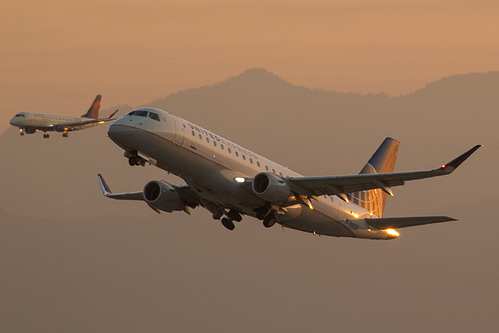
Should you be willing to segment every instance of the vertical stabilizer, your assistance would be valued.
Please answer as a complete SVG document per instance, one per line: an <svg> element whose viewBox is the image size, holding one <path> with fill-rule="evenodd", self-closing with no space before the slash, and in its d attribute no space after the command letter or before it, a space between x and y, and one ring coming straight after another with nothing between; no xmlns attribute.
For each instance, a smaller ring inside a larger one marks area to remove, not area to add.
<svg viewBox="0 0 499 333"><path fill-rule="evenodd" d="M361 174L389 173L393 172L398 152L399 142L393 138L387 137L360 172ZM381 189L374 189L365 191L355 192L347 195L348 199L352 202L366 209L378 217L382 217L387 195L388 190L384 191ZM384 184L380 184L381 187Z"/></svg>
<svg viewBox="0 0 499 333"><path fill-rule="evenodd" d="M100 106L101 100L101 94L97 95L86 114L82 115L82 117L89 118L98 119Z"/></svg>

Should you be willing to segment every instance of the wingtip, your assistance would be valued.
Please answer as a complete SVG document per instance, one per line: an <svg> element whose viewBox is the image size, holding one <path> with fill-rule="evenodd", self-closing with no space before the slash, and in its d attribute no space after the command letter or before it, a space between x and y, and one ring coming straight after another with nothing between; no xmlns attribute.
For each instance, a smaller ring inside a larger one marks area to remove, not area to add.
<svg viewBox="0 0 499 333"><path fill-rule="evenodd" d="M461 155L449 162L443 165L442 165L441 169L449 169L451 172L464 162L467 159L477 150L481 147L483 146L479 144L473 147Z"/></svg>
<svg viewBox="0 0 499 333"><path fill-rule="evenodd" d="M109 187L105 181L102 175L100 174L98 174L98 178L102 192L105 196L112 193Z"/></svg>

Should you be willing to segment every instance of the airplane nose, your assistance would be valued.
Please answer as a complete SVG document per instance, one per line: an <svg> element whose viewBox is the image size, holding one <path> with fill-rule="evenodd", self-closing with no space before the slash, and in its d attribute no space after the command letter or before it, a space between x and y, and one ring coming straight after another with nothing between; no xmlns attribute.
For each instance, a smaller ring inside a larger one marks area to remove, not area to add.
<svg viewBox="0 0 499 333"><path fill-rule="evenodd" d="M113 141L117 143L123 138L125 130L125 128L115 122L108 127L108 135Z"/></svg>

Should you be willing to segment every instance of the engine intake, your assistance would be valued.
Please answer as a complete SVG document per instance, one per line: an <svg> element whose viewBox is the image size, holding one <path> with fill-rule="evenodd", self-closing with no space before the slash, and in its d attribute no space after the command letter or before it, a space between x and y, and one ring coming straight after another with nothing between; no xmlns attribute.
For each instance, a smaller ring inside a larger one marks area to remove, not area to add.
<svg viewBox="0 0 499 333"><path fill-rule="evenodd" d="M266 172L263 172L256 175L253 180L252 187L255 194L262 199L271 203L279 204L284 202L290 197L291 191L288 184L282 179L270 173Z"/></svg>
<svg viewBox="0 0 499 333"><path fill-rule="evenodd" d="M175 211L179 211L184 210L185 206L179 194L176 189L169 185L161 181L154 180L147 183L144 188L143 193L144 199L150 206L163 211L170 212Z"/></svg>

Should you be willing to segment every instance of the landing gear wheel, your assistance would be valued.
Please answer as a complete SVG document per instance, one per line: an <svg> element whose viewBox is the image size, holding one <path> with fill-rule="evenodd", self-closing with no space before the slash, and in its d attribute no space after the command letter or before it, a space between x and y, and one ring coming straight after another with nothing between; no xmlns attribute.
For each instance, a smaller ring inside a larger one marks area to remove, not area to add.
<svg viewBox="0 0 499 333"><path fill-rule="evenodd" d="M227 218L223 218L221 221L224 226L225 227L229 230L234 230L235 226L233 222Z"/></svg>
<svg viewBox="0 0 499 333"><path fill-rule="evenodd" d="M129 165L132 166L138 165L138 158L135 156L130 156L128 162L129 160Z"/></svg>
<svg viewBox="0 0 499 333"><path fill-rule="evenodd" d="M43 138L47 139L48 137L49 139L49 134L48 133L44 133Z"/></svg>
<svg viewBox="0 0 499 333"><path fill-rule="evenodd" d="M68 133L64 133L61 135L65 138L69 137L68 136Z"/></svg>
<svg viewBox="0 0 499 333"><path fill-rule="evenodd" d="M277 215L274 209L265 216L263 223L264 227L269 228L273 226L277 221Z"/></svg>

